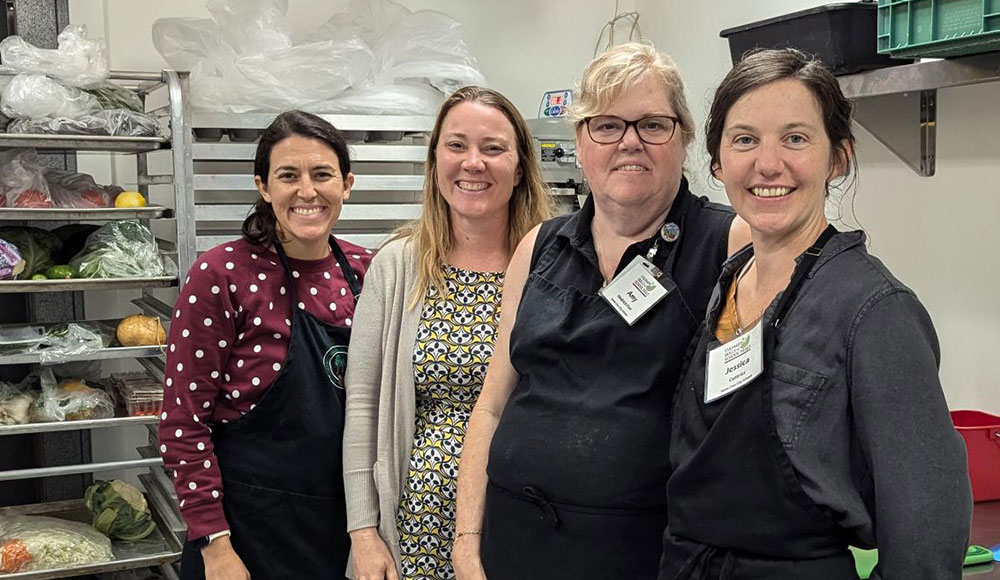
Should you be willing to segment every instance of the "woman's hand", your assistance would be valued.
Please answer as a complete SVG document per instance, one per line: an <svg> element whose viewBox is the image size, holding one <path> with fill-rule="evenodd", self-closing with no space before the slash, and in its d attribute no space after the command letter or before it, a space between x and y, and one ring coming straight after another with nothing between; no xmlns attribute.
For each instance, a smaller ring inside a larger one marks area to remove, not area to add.
<svg viewBox="0 0 1000 580"><path fill-rule="evenodd" d="M453 545L452 562L456 577L456 580L487 580L480 558L479 545L479 536L470 534L457 539Z"/></svg>
<svg viewBox="0 0 1000 580"><path fill-rule="evenodd" d="M201 549L204 564L206 580L249 580L251 576L232 546L229 537L224 536L216 539Z"/></svg>
<svg viewBox="0 0 1000 580"><path fill-rule="evenodd" d="M376 528L372 527L357 529L350 532L352 548L352 556L355 574L355 580L398 580L395 562L386 544L378 534Z"/></svg>

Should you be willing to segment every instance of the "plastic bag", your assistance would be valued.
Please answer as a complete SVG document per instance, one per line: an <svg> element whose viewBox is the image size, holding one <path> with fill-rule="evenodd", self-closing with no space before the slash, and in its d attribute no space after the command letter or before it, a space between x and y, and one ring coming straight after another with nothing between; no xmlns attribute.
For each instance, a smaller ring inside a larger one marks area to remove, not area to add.
<svg viewBox="0 0 1000 580"><path fill-rule="evenodd" d="M103 208L111 206L113 197L111 191L96 183L91 175L47 168L44 174L54 206L62 208Z"/></svg>
<svg viewBox="0 0 1000 580"><path fill-rule="evenodd" d="M154 236L146 226L135 220L120 220L109 222L89 236L84 249L69 262L76 276L82 278L156 277L176 274L176 266L171 262L161 257Z"/></svg>
<svg viewBox="0 0 1000 580"><path fill-rule="evenodd" d="M446 97L438 90L425 84L415 83L401 83L392 85L378 86L349 90L339 97L325 104L324 111L328 113L342 114L387 115L430 114L438 110Z"/></svg>
<svg viewBox="0 0 1000 580"><path fill-rule="evenodd" d="M156 118L150 115L124 109L110 109L75 118L53 117L15 120L7 128L7 133L52 134L103 135L141 137L154 137L160 134L160 125Z"/></svg>
<svg viewBox="0 0 1000 580"><path fill-rule="evenodd" d="M42 74L21 74L14 77L3 90L0 112L11 118L70 117L77 117L101 111L101 107L97 98L91 94L78 88L64 86Z"/></svg>
<svg viewBox="0 0 1000 580"><path fill-rule="evenodd" d="M69 323L54 326L48 329L42 339L30 352L38 353L42 364L51 364L60 362L68 358L100 350L108 346L113 335L113 330L108 327L103 329L95 323Z"/></svg>
<svg viewBox="0 0 1000 580"><path fill-rule="evenodd" d="M375 53L375 66L370 75L370 85L381 86L397 84L403 81L423 81L448 95L465 85L486 85L486 79L479 71L476 61L462 37L461 25L454 19L443 13L430 10L412 11L392 0L351 0L345 11L335 15L308 38L339 38L346 31L358 35Z"/></svg>
<svg viewBox="0 0 1000 580"><path fill-rule="evenodd" d="M0 425L12 425L25 424L30 421L32 409L36 398L33 393L12 383L0 382Z"/></svg>
<svg viewBox="0 0 1000 580"><path fill-rule="evenodd" d="M144 112L144 107L142 99L133 91L118 85L111 82L107 82L97 87L83 89L88 93L95 97L100 105L100 109L124 109L142 113Z"/></svg>
<svg viewBox="0 0 1000 580"><path fill-rule="evenodd" d="M45 516L0 516L0 574L75 567L111 561L114 557L110 540L88 524Z"/></svg>
<svg viewBox="0 0 1000 580"><path fill-rule="evenodd" d="M24 226L0 226L0 238L14 244L25 262L25 268L18 277L26 280L36 273L43 272L50 267L56 265L53 259L53 253L61 249L62 243L58 237L50 232L39 228Z"/></svg>
<svg viewBox="0 0 1000 580"><path fill-rule="evenodd" d="M18 36L10 36L0 42L0 58L5 66L17 72L27 72L44 74L57 79L68 85L76 87L88 87L100 85L110 74L106 45L102 39L88 40L86 27L82 25L69 25L57 37L58 49L44 49L33 46Z"/></svg>
<svg viewBox="0 0 1000 580"><path fill-rule="evenodd" d="M0 280L8 280L16 277L23 272L25 266L25 262L17 248L14 244L0 238Z"/></svg>
<svg viewBox="0 0 1000 580"><path fill-rule="evenodd" d="M18 208L50 208L54 207L47 183L44 178L44 169L33 149L13 149L0 154L0 186L4 200L0 206Z"/></svg>
<svg viewBox="0 0 1000 580"><path fill-rule="evenodd" d="M114 404L109 394L101 389L93 388L80 379L62 379L57 382L50 368L40 372L41 391L34 405L31 422L45 422L102 419L114 417Z"/></svg>

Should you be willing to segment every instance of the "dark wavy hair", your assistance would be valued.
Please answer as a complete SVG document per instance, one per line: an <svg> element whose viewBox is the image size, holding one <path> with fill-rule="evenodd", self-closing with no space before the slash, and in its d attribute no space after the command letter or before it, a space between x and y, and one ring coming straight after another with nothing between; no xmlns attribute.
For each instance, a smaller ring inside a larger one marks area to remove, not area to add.
<svg viewBox="0 0 1000 580"><path fill-rule="evenodd" d="M316 139L325 143L336 153L342 178L346 180L350 170L349 150L344 135L330 123L316 115L296 110L280 113L263 132L259 140L254 161L254 174L267 184L271 163L270 156L274 146L284 139L294 135L302 137ZM276 241L280 241L276 217L272 205L261 197L254 204L250 213L242 225L242 236L249 243L263 247L272 246Z"/></svg>
<svg viewBox="0 0 1000 580"><path fill-rule="evenodd" d="M857 162L854 152L855 139L851 123L853 108L851 103L844 95L836 78L826 66L814 58L795 48L757 50L744 55L741 61L734 65L716 90L706 124L706 145L710 158L710 172L713 176L720 165L720 151L725 122L729 111L742 96L769 83L786 79L794 79L803 83L816 98L822 111L826 133L831 142L834 155L841 158L834 160L844 164L841 180L845 181L856 176Z"/></svg>

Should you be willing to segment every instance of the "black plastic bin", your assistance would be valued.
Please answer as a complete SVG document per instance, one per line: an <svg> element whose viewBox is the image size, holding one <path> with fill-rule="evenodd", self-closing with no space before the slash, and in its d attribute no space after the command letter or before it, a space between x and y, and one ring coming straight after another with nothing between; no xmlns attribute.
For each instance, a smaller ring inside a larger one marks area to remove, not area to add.
<svg viewBox="0 0 1000 580"><path fill-rule="evenodd" d="M746 52L759 48L778 48L793 47L815 56L830 68L835 75L850 74L862 71L909 63L913 60L897 59L877 54L877 3L864 1L825 5L723 30L719 36L728 39L733 63L738 62Z"/></svg>

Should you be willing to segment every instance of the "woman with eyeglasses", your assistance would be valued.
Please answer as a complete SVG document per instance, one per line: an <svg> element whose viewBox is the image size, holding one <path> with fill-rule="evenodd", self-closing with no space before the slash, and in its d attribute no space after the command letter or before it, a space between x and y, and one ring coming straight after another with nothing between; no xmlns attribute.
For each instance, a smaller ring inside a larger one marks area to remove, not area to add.
<svg viewBox="0 0 1000 580"><path fill-rule="evenodd" d="M471 417L460 466L458 508L453 560L459 580L585 579L656 579L666 514L665 487L668 475L669 407L685 352L704 312L723 260L749 239L745 227L728 209L692 195L682 172L687 146L695 137L679 74L671 59L648 45L628 44L610 49L587 66L573 109L579 160L593 193L578 213L551 220L532 230L517 248L507 272L498 340L482 392Z"/></svg>

